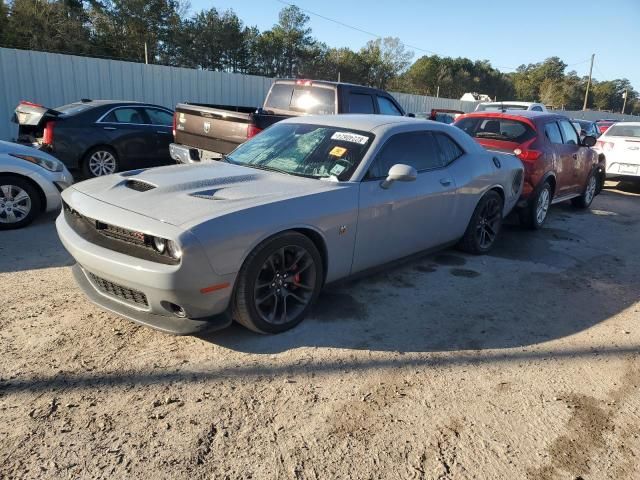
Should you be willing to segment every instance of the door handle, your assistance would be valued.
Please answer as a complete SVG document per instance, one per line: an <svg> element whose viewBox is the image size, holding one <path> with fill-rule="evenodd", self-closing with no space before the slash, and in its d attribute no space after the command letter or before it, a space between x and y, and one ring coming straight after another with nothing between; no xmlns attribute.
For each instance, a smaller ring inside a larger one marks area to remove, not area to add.
<svg viewBox="0 0 640 480"><path fill-rule="evenodd" d="M165 134L163 135L169 134L169 132L161 131L156 131L156 133L161 134Z"/></svg>
<svg viewBox="0 0 640 480"><path fill-rule="evenodd" d="M116 130L116 127L103 127L104 130L110 130L108 131L115 130Z"/></svg>
<svg viewBox="0 0 640 480"><path fill-rule="evenodd" d="M452 184L451 180L444 178L442 179L440 179L440 181L441 185L446 186L448 186Z"/></svg>
<svg viewBox="0 0 640 480"><path fill-rule="evenodd" d="M572 158L575 160L577 160L578 157L576 153L574 153L573 155L572 153Z"/></svg>

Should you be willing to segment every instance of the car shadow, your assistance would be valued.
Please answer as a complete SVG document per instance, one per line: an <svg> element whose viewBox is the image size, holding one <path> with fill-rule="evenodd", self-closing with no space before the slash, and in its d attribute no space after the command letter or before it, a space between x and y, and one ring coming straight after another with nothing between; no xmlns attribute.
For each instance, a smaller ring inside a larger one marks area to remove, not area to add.
<svg viewBox="0 0 640 480"><path fill-rule="evenodd" d="M620 222L620 218L632 219L636 233L640 224L634 199L619 202L612 194L605 192L594 202L592 210L578 211L569 204L554 206L544 229L529 232L510 218L505 224L494 250L488 256L472 256L450 249L440 253L412 259L374 275L327 286L306 320L294 329L279 335L258 335L235 324L227 330L200 334L201 339L229 349L256 354L273 354L305 346L403 352L427 352L515 348L539 344L583 331L630 307L640 298L636 273L640 264L625 223ZM612 210L615 215L600 215L595 212Z"/></svg>
<svg viewBox="0 0 640 480"><path fill-rule="evenodd" d="M55 220L58 214L56 211L41 215L35 219L33 223L21 229L0 231L0 273L16 272L35 269L69 266L75 263L72 258L61 244L55 229Z"/></svg>

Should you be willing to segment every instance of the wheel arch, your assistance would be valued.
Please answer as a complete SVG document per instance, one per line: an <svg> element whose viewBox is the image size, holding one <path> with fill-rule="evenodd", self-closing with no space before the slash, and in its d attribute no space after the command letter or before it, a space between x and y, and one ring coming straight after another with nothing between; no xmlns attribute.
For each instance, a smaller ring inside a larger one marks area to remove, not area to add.
<svg viewBox="0 0 640 480"><path fill-rule="evenodd" d="M38 183L31 178L25 175L20 174L11 172L0 173L0 177L6 176L7 177L15 177L20 179L30 184L36 191L38 195L40 202L40 213L46 212L47 204L46 195Z"/></svg>
<svg viewBox="0 0 640 480"><path fill-rule="evenodd" d="M320 230L313 226L309 225L293 225L293 226L270 232L256 239L252 245L244 254L238 271L242 270L249 256L261 245L267 241L278 235L289 232L295 232L303 235L310 239L316 247L321 257L323 264L323 276L326 280L328 268L328 251L326 239Z"/></svg>
<svg viewBox="0 0 640 480"><path fill-rule="evenodd" d="M548 182L551 188L551 197L553 198L555 195L557 184L556 177L554 173L552 172L547 172L540 182L539 185L536 190L539 190L544 183L544 182Z"/></svg>

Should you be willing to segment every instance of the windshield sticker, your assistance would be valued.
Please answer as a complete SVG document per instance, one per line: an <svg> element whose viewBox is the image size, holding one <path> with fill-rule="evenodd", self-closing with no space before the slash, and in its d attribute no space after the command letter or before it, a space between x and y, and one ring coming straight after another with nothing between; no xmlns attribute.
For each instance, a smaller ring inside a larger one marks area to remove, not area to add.
<svg viewBox="0 0 640 480"><path fill-rule="evenodd" d="M337 164L330 170L330 174L337 177L338 176L344 171L346 167L343 165Z"/></svg>
<svg viewBox="0 0 640 480"><path fill-rule="evenodd" d="M343 141L365 145L368 141L368 137L348 132L335 132L330 139L335 140Z"/></svg>
<svg viewBox="0 0 640 480"><path fill-rule="evenodd" d="M347 149L342 147L336 146L329 152L330 157L331 156L340 157L344 156L347 151Z"/></svg>

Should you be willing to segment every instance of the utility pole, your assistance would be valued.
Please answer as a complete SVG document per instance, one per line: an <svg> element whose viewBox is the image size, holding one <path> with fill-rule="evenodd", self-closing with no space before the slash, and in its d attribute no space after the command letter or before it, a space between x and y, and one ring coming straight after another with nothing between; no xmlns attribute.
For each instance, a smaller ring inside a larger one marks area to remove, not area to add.
<svg viewBox="0 0 640 480"><path fill-rule="evenodd" d="M621 114L622 113L623 115L625 110L628 94L628 92L626 88L623 95L624 100L622 110Z"/></svg>
<svg viewBox="0 0 640 480"><path fill-rule="evenodd" d="M145 41L144 45L145 63L146 64L148 64L148 55L147 42Z"/></svg>
<svg viewBox="0 0 640 480"><path fill-rule="evenodd" d="M587 107L587 103L589 90L592 78L592 73L595 55L596 54L592 54L591 59L590 69L589 73L589 77L585 94L585 97L583 107L583 111L585 111Z"/></svg>
<svg viewBox="0 0 640 480"><path fill-rule="evenodd" d="M438 84L437 88L436 97L439 98L439 92L440 88Z"/></svg>

